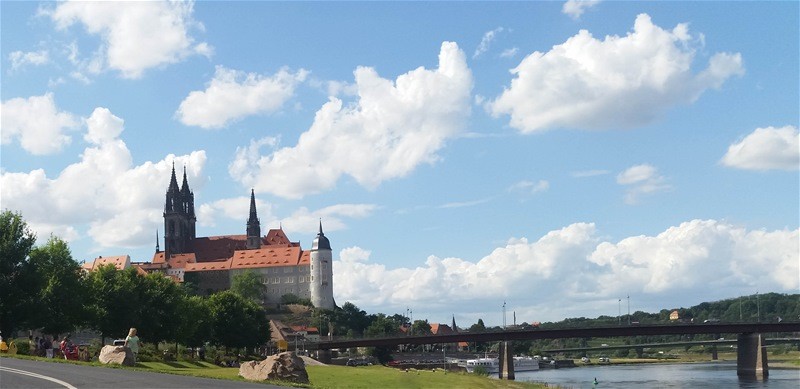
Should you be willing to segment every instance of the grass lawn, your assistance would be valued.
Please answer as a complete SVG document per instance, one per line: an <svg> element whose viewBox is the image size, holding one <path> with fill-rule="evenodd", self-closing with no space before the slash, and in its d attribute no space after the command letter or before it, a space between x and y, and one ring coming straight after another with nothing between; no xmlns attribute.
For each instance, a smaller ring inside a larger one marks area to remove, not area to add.
<svg viewBox="0 0 800 389"><path fill-rule="evenodd" d="M539 388L543 386L513 381L502 381L465 373L445 373L441 371L412 370L407 373L398 369L381 366L358 367L336 366L306 366L310 381L310 388L326 389L339 388L453 388L506 388L510 389ZM200 363L178 362L161 363L157 362L145 362L137 364L137 368L144 370L212 378L236 380L244 380L238 376L239 368L224 368L205 363L199 367Z"/></svg>
<svg viewBox="0 0 800 389"><path fill-rule="evenodd" d="M449 372L445 374L441 369L434 372L425 370L411 370L407 373L398 369L381 366L357 367L335 366L307 366L312 388L326 389L331 388L521 388L540 388L544 386L529 383L512 381L503 381L470 374Z"/></svg>

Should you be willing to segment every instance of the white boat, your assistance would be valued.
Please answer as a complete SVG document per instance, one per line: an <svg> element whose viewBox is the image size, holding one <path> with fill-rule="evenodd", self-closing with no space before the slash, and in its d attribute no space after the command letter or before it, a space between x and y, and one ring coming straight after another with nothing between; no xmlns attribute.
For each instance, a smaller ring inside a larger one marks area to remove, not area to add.
<svg viewBox="0 0 800 389"><path fill-rule="evenodd" d="M479 358L467 360L465 366L468 373L473 373L476 367L482 367L488 374L498 374L500 367L498 358ZM539 369L539 363L538 359L527 357L513 357L514 372L534 371Z"/></svg>

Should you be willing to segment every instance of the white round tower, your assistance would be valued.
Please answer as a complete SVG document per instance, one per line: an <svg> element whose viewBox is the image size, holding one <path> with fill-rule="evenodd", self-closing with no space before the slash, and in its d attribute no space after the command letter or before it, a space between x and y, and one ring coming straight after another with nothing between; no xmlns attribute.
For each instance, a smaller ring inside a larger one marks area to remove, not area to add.
<svg viewBox="0 0 800 389"><path fill-rule="evenodd" d="M318 236L313 240L310 256L310 273L311 277L310 288L311 301L315 308L329 309L333 309L335 305L333 300L332 285L333 278L332 265L332 250L328 238L324 236L321 221Z"/></svg>

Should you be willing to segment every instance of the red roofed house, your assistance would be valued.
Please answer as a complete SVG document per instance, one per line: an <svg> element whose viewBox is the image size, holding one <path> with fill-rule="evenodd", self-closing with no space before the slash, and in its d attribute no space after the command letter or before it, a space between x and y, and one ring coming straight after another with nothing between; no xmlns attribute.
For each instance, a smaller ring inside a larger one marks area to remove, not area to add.
<svg viewBox="0 0 800 389"><path fill-rule="evenodd" d="M261 236L260 222L257 216L254 191L251 191L249 218L246 224L246 234L202 237L197 237L195 227L196 221L193 192L189 188L184 167L183 183L179 189L173 165L171 179L166 194L164 213L164 251L160 250L157 238L155 253L150 263L134 263L141 269L148 272L162 272L182 282L186 281L195 283L201 293L208 294L230 288L233 277L246 271L256 272L265 286L266 294L263 303L278 303L283 295L290 294L309 299L317 307L332 309L335 305L332 293L332 252L329 240L323 233L321 222L318 235L314 240L310 250L303 250L298 242L291 242L282 229L270 229L266 236Z"/></svg>

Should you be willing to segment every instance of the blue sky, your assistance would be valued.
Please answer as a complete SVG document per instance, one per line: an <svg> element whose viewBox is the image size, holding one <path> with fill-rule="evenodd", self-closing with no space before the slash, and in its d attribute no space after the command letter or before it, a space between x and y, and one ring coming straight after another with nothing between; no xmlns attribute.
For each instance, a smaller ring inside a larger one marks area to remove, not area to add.
<svg viewBox="0 0 800 389"><path fill-rule="evenodd" d="M576 316L616 315L619 299L631 295L631 309L651 311L758 292L796 293L800 287L799 176L798 2L328 2L64 3L2 2L2 190L2 208L21 212L43 242L52 233L68 240L77 260L128 253L135 262L151 259L171 166L187 170L197 204L199 236L245 233L249 189L255 188L262 227L282 228L308 249L321 218L334 249L334 294L338 302L351 301L370 312L405 313L436 322L474 323L478 318L500 325L503 300L521 321L547 321Z"/></svg>

